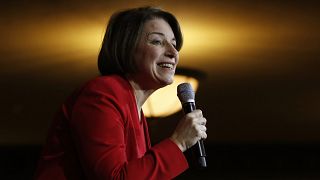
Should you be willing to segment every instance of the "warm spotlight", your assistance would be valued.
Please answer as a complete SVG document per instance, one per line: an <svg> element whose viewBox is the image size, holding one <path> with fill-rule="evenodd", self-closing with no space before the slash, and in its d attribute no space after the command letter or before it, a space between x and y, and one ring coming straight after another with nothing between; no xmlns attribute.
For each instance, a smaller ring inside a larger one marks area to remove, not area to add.
<svg viewBox="0 0 320 180"><path fill-rule="evenodd" d="M174 78L174 82L170 85L165 87L158 90L150 96L143 106L143 110L146 117L163 117L168 116L177 112L182 109L181 108L180 102L177 96L177 86L182 83L186 83L184 82L190 83L196 93L197 90L199 85L199 81L200 79L203 75L203 73L194 70L186 69L180 69L182 68L178 69Z"/></svg>

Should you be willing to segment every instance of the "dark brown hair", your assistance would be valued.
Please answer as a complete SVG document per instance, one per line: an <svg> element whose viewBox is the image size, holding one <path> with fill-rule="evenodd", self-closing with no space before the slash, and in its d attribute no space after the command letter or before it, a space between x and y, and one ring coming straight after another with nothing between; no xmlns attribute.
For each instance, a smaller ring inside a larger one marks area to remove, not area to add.
<svg viewBox="0 0 320 180"><path fill-rule="evenodd" d="M136 66L133 60L133 54L135 50L137 45L145 23L149 20L156 18L160 18L165 20L170 26L174 34L176 41L176 49L179 51L181 48L183 43L183 39L181 31L180 26L175 16L168 12L162 10L158 8L150 7L142 7L138 8L130 9L118 12L112 15L109 21L105 35L103 40L102 45L98 58L98 68L101 74L101 75L116 74L123 75L136 72Z"/></svg>

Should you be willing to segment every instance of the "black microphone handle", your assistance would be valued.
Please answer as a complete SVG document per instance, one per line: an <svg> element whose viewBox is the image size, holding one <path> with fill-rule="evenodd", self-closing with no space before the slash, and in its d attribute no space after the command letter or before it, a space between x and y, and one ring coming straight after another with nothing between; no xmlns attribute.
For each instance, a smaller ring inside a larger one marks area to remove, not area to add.
<svg viewBox="0 0 320 180"><path fill-rule="evenodd" d="M203 168L207 167L206 158L205 148L204 147L203 140L199 140L193 147L194 147L194 152L196 156L198 165L202 168ZM185 114L189 113L195 110L196 108L196 106L194 102L188 102L183 104L182 103L183 110Z"/></svg>

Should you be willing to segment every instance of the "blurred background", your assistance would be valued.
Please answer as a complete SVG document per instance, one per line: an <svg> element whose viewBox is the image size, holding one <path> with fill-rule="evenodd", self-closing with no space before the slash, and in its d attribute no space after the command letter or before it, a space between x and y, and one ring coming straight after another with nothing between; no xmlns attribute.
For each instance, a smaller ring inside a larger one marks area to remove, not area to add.
<svg viewBox="0 0 320 180"><path fill-rule="evenodd" d="M184 36L184 45L180 53L180 67L202 72L206 76L200 80L196 98L197 106L202 109L208 121L208 138L205 142L209 167L205 170L191 168L176 179L320 179L320 47L320 5L317 1L301 0L264 1L260 0L216 1L203 0L195 1L182 0L144 1L68 0L12 0L1 3L0 12L0 69L0 121L0 179L31 179L53 115L71 92L88 80L98 75L97 64L97 56L109 17L113 12L123 9L148 5L160 7L175 14L181 24ZM149 120L152 140L155 143L169 136L182 112L163 118L153 118Z"/></svg>

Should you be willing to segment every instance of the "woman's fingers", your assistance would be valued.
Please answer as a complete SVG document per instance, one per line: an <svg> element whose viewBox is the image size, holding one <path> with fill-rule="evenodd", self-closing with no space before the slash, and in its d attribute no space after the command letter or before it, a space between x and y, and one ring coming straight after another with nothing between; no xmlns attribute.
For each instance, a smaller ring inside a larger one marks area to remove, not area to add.
<svg viewBox="0 0 320 180"><path fill-rule="evenodd" d="M207 137L206 130L207 132L206 124L207 120L204 118L201 110L196 110L184 115L186 116L182 119L181 119L176 128L176 129L171 137L171 138L179 147L182 151L184 151L195 144L198 141L202 139L206 139Z"/></svg>
<svg viewBox="0 0 320 180"><path fill-rule="evenodd" d="M205 119L207 118L202 117L201 119L200 117L198 121L200 125L206 125L207 120Z"/></svg>
<svg viewBox="0 0 320 180"><path fill-rule="evenodd" d="M198 125L197 132L198 130L198 137L200 137L202 139L206 139L207 136L206 131L207 129L205 125Z"/></svg>

